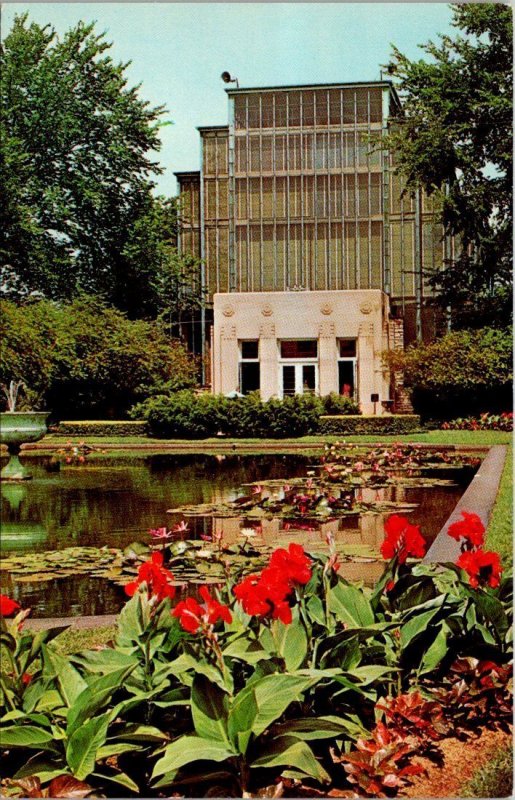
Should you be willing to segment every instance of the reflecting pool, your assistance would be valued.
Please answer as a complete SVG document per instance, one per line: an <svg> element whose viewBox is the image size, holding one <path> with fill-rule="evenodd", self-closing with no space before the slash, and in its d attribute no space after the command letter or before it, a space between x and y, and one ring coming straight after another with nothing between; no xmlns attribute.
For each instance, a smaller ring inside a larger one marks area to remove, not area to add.
<svg viewBox="0 0 515 800"><path fill-rule="evenodd" d="M52 457L26 457L34 477L29 485L2 484L2 515L1 554L7 560L18 554L54 551L75 547L99 547L122 548L137 540L148 542L148 529L172 524L183 519L183 514L166 512L186 505L217 504L234 500L245 492L244 483L301 477L318 461L317 457L301 455L196 455L186 454L133 457L91 457L83 464L65 464ZM188 538L210 537L214 532L223 532L226 542L237 541L241 528L253 525L266 545L283 545L293 540L320 551L325 545L327 533L331 533L340 549L357 554L355 562L345 564L344 577L374 580L382 569L381 563L370 557L370 551L377 551L383 535L384 514L366 513L302 526L299 521L274 518L249 522L245 517L225 519L213 514L203 514L188 518ZM76 575L36 581L24 579L13 583L5 569L0 572L0 586L24 605L33 607L33 616L48 616L111 613L118 610L124 597L121 587L90 575ZM409 511L410 521L420 525L428 539L432 539L443 525L473 475L473 468L466 467L459 470L439 471L438 478L449 479L449 484L428 488L395 486L379 489L359 488L361 499L368 502L391 501L417 505Z"/></svg>

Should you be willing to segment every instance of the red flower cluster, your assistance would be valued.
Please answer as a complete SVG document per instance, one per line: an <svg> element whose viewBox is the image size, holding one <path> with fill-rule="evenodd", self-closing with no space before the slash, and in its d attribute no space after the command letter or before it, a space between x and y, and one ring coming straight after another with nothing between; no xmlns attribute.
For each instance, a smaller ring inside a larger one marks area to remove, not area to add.
<svg viewBox="0 0 515 800"><path fill-rule="evenodd" d="M465 543L469 543L475 547L482 547L484 540L485 527L477 514L461 511L462 518L448 527L447 534L456 540L464 539Z"/></svg>
<svg viewBox="0 0 515 800"><path fill-rule="evenodd" d="M468 573L470 585L474 588L478 588L480 585L495 588L499 586L500 580L500 575L503 570L501 564L499 555L492 551L485 551L480 549L472 551L466 551L458 558L457 565Z"/></svg>
<svg viewBox="0 0 515 800"><path fill-rule="evenodd" d="M406 518L396 515L392 515L385 523L385 528L386 536L381 546L380 550L383 558L390 559L397 555L399 564L404 564L408 556L420 558L424 556L426 551L426 543L420 532L419 527L411 524Z"/></svg>
<svg viewBox="0 0 515 800"><path fill-rule="evenodd" d="M271 557L269 565L258 575L250 575L234 588L234 594L241 603L245 612L252 616L270 617L274 619L280 619L283 623L288 624L292 622L292 612L288 601L295 584L304 585L311 579L311 561L304 551L302 546L291 542L288 549L280 548L275 550Z"/></svg>
<svg viewBox="0 0 515 800"><path fill-rule="evenodd" d="M178 618L183 629L192 633L196 633L201 626L213 625L220 619L231 624L232 618L229 608L221 603L211 596L206 586L200 587L200 594L206 605L200 605L196 599L190 597L183 601L179 602L171 614Z"/></svg>
<svg viewBox="0 0 515 800"><path fill-rule="evenodd" d="M177 589L168 582L175 580L173 574L167 569L163 567L163 556L162 552L154 551L150 559L141 565L138 571L138 579L125 585L125 591L128 596L133 596L136 592L142 583L146 583L148 595L155 595L158 601L160 601L167 597L174 598Z"/></svg>
<svg viewBox="0 0 515 800"><path fill-rule="evenodd" d="M18 603L7 596L0 593L0 616L10 616L17 611L21 607Z"/></svg>

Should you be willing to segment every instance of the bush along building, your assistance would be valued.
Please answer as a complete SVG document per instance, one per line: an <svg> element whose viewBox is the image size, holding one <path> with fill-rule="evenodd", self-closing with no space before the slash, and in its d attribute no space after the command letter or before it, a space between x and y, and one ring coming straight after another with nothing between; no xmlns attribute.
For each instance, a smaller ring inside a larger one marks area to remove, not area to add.
<svg viewBox="0 0 515 800"><path fill-rule="evenodd" d="M452 243L445 240L431 200L421 192L414 196L404 194L401 178L395 172L392 155L381 148L381 138L400 111L400 101L390 81L364 83L260 88L228 88L229 125L198 128L201 140L201 172L176 172L180 194L180 249L201 258L206 300L197 334L206 357L206 381L215 393L260 391L263 399L311 391L323 395L334 392L354 397L364 414L408 411L400 381L383 365L383 352L434 334L437 322L426 280L451 254Z"/></svg>

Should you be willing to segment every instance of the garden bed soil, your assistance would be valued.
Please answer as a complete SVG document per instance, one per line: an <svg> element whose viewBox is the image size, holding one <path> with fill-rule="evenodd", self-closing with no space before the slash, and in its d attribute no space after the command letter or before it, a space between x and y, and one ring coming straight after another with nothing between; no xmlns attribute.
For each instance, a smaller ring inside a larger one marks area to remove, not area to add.
<svg viewBox="0 0 515 800"><path fill-rule="evenodd" d="M413 763L422 765L427 772L410 779L410 783L399 790L395 797L400 798L436 798L450 799L462 797L461 791L467 782L482 768L486 765L494 752L500 748L512 748L513 736L503 731L483 728L479 732L478 736L464 741L451 737L437 742L442 754L442 764L437 764L425 757L417 756L413 757ZM296 789L296 796L316 798L331 797L356 797L354 790L334 788L326 792L306 786L302 786ZM284 796L290 796L287 789Z"/></svg>
<svg viewBox="0 0 515 800"><path fill-rule="evenodd" d="M461 791L465 784L483 767L487 764L494 751L501 748L512 748L513 739L511 735L500 730L492 730L483 728L477 737L464 742L454 738L443 739L439 744L444 758L441 766L437 765L426 758L418 757L414 759L414 763L419 763L426 769L427 773L414 777L408 785L399 791L398 797L417 798L457 798L462 797Z"/></svg>

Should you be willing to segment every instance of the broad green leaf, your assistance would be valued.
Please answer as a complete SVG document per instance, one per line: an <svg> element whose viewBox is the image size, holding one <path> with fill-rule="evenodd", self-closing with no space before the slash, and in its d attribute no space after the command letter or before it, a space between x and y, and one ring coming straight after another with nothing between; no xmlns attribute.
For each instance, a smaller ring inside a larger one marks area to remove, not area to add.
<svg viewBox="0 0 515 800"><path fill-rule="evenodd" d="M150 609L146 595L137 592L123 607L118 618L116 640L117 645L121 647L133 647L139 645L140 640L150 621Z"/></svg>
<svg viewBox="0 0 515 800"><path fill-rule="evenodd" d="M447 639L449 632L449 628L443 622L434 640L425 653L420 667L417 674L422 675L435 669L446 655L448 650L447 643Z"/></svg>
<svg viewBox="0 0 515 800"><path fill-rule="evenodd" d="M242 755L246 754L252 731L252 726L256 717L258 710L255 694L251 685L247 690L239 693L233 701L228 717L228 734L233 745Z"/></svg>
<svg viewBox="0 0 515 800"><path fill-rule="evenodd" d="M68 740L66 751L67 762L74 776L80 780L84 779L94 771L97 751L105 742L110 716L108 712L100 716L89 720L76 730Z"/></svg>
<svg viewBox="0 0 515 800"><path fill-rule="evenodd" d="M99 748L97 752L97 761L119 755L128 752L137 752L143 749L142 745L133 744L121 741L113 744L107 744Z"/></svg>
<svg viewBox="0 0 515 800"><path fill-rule="evenodd" d="M298 739L306 741L330 738L335 738L339 735L349 735L353 738L362 735L367 731L361 726L357 725L354 721L345 719L344 717L330 716L300 718L286 722L274 727L274 735L283 736L291 736Z"/></svg>
<svg viewBox="0 0 515 800"><path fill-rule="evenodd" d="M253 665L264 659L268 659L271 657L270 653L263 648L259 642L251 641L246 635L232 641L223 651L223 656L237 659L249 664Z"/></svg>
<svg viewBox="0 0 515 800"><path fill-rule="evenodd" d="M87 684L76 669L72 666L67 658L59 654L50 648L43 644L42 649L44 664L44 669L47 675L56 677L60 691L67 706L71 707L83 690L87 688Z"/></svg>
<svg viewBox="0 0 515 800"><path fill-rule="evenodd" d="M295 768L323 783L330 783L330 776L318 762L308 744L289 736L284 736L273 740L269 745L260 751L260 756L251 763L250 768L287 766Z"/></svg>
<svg viewBox="0 0 515 800"><path fill-rule="evenodd" d="M190 763L197 761L210 761L221 762L237 754L223 742L204 739L196 736L183 736L166 746L163 756L157 761L152 774L152 779L158 776L173 772Z"/></svg>
<svg viewBox="0 0 515 800"><path fill-rule="evenodd" d="M67 735L71 737L76 728L95 715L110 699L114 692L122 686L124 680L134 668L134 666L129 666L111 672L92 681L76 700L68 712L67 719Z"/></svg>
<svg viewBox="0 0 515 800"><path fill-rule="evenodd" d="M304 691L310 686L317 682L317 678L275 673L277 674L268 675L251 685L250 689L246 686L236 697L234 703L242 701L253 693L257 710L252 726L252 733L258 737L269 725L280 717L292 702L300 700Z"/></svg>
<svg viewBox="0 0 515 800"><path fill-rule="evenodd" d="M339 622L343 622L352 627L366 627L374 623L374 615L371 604L364 594L362 590L354 586L340 582L328 592L328 605L329 609L336 617Z"/></svg>
<svg viewBox="0 0 515 800"><path fill-rule="evenodd" d="M51 732L40 727L30 726L14 725L0 729L0 747L4 748L19 747L26 747L30 749L34 749L55 750L54 741L54 737Z"/></svg>
<svg viewBox="0 0 515 800"><path fill-rule="evenodd" d="M58 776L62 775L68 771L66 765L59 759L53 760L48 756L38 754L29 759L15 774L12 779L16 780L28 777L38 777L42 783L49 781Z"/></svg>
<svg viewBox="0 0 515 800"><path fill-rule="evenodd" d="M508 629L510 624L501 602L495 597L485 591L479 590L473 591L467 590L468 596L472 599L477 609L484 619L486 623L490 623L494 629L498 637L502 638Z"/></svg>
<svg viewBox="0 0 515 800"><path fill-rule="evenodd" d="M228 701L227 694L216 685L211 682L203 675L196 675L193 683L191 695L191 708L195 731L200 738L224 742L229 745L229 739L227 731Z"/></svg>
<svg viewBox="0 0 515 800"><path fill-rule="evenodd" d="M277 620L272 624L272 633L278 651L285 661L286 669L290 672L294 671L300 667L306 658L308 649L308 641L306 632L304 627L298 618L293 620L288 626Z"/></svg>
<svg viewBox="0 0 515 800"><path fill-rule="evenodd" d="M139 786L124 772L119 772L95 771L92 775L104 781L109 781L122 786L139 795L140 790Z"/></svg>
<svg viewBox="0 0 515 800"><path fill-rule="evenodd" d="M312 595L307 602L306 605L309 617L320 625L325 626L326 622L324 607L321 599L316 595Z"/></svg>
<svg viewBox="0 0 515 800"><path fill-rule="evenodd" d="M88 650L76 655L71 655L70 660L81 665L86 668L88 673L95 673L99 672L103 674L138 664L138 660L134 653L127 653L121 650L108 647L98 651Z"/></svg>
<svg viewBox="0 0 515 800"><path fill-rule="evenodd" d="M438 607L412 617L400 628L400 639L402 647L405 648L409 646L418 636L426 632L430 624L440 612L441 606Z"/></svg>
<svg viewBox="0 0 515 800"><path fill-rule="evenodd" d="M118 732L117 736L125 741L146 742L161 742L169 738L167 734L152 726L134 723L128 724Z"/></svg>

